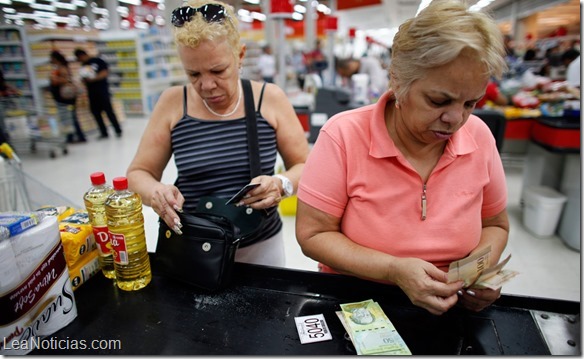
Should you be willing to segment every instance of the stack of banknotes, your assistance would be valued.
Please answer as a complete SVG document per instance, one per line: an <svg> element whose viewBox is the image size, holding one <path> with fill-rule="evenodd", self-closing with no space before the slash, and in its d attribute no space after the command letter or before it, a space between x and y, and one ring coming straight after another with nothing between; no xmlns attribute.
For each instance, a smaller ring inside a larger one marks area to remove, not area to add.
<svg viewBox="0 0 584 359"><path fill-rule="evenodd" d="M350 337L358 355L411 355L411 352L397 331L392 323L387 317L377 302L370 299L362 302L340 304L342 310L336 312L344 327Z"/></svg>
<svg viewBox="0 0 584 359"><path fill-rule="evenodd" d="M449 267L448 276L448 282L454 282L460 280L464 281L464 288L470 287L483 289L487 288L495 290L501 288L504 283L508 281L519 273L513 270L503 270L503 267L511 260L511 255L497 265L491 266L491 246L479 251L468 257L451 263Z"/></svg>

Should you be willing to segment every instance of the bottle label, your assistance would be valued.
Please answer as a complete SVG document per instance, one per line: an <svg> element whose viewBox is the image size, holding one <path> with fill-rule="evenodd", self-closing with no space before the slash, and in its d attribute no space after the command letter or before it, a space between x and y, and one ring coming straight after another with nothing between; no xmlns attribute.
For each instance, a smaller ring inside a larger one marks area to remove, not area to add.
<svg viewBox="0 0 584 359"><path fill-rule="evenodd" d="M93 229L94 238L97 245L100 256L109 256L112 252L111 246L109 238L109 234L107 226L99 227L94 226Z"/></svg>
<svg viewBox="0 0 584 359"><path fill-rule="evenodd" d="M112 249L112 254L114 257L114 262L121 265L125 265L129 264L125 237L124 234L115 233L109 232L110 237L110 241Z"/></svg>

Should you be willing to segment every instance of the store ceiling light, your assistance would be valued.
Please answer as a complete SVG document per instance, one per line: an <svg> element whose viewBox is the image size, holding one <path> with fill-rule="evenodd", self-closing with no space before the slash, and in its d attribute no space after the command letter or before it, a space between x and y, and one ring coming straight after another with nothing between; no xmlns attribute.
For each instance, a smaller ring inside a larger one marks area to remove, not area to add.
<svg viewBox="0 0 584 359"><path fill-rule="evenodd" d="M8 13L12 13L10 14L16 13L16 10L12 8L4 7L3 10L3 12ZM0 4L4 4L4 2L2 1L7 1L9 2L10 0L0 0Z"/></svg>
<svg viewBox="0 0 584 359"><path fill-rule="evenodd" d="M12 4L11 0L0 0L0 4L7 5L12 5ZM7 8L4 8L4 12L7 12L6 9ZM16 10L12 9L10 10L14 10L14 11Z"/></svg>
<svg viewBox="0 0 584 359"><path fill-rule="evenodd" d="M422 0L420 3L415 16L416 16L432 2L432 0Z"/></svg>
<svg viewBox="0 0 584 359"><path fill-rule="evenodd" d="M77 5L73 4L74 3L57 2L53 2L53 5L57 8L69 10L73 11L77 9Z"/></svg>
<svg viewBox="0 0 584 359"><path fill-rule="evenodd" d="M40 4L34 3L29 5L32 9L49 11L53 12L56 11L56 7L54 5Z"/></svg>
<svg viewBox="0 0 584 359"><path fill-rule="evenodd" d="M138 6L142 5L142 1L140 0L117 0L121 3L125 3L133 5Z"/></svg>
<svg viewBox="0 0 584 359"><path fill-rule="evenodd" d="M74 0L70 3L77 6L78 7L86 7L87 5L86 1L80 0Z"/></svg>
<svg viewBox="0 0 584 359"><path fill-rule="evenodd" d="M304 15L300 14L302 13L294 12L292 15L292 19L295 20L300 21L304 19Z"/></svg>
<svg viewBox="0 0 584 359"><path fill-rule="evenodd" d="M483 8L486 7L491 4L494 0L479 0L477 3L469 8L470 11L479 11Z"/></svg>
<svg viewBox="0 0 584 359"><path fill-rule="evenodd" d="M266 19L266 15L262 13L256 12L251 12L251 17L259 21L265 21Z"/></svg>
<svg viewBox="0 0 584 359"><path fill-rule="evenodd" d="M260 0L243 0L246 2L251 4L256 5L260 4Z"/></svg>
<svg viewBox="0 0 584 359"><path fill-rule="evenodd" d="M302 13L300 14L306 13L306 7L298 4L296 5L294 5L294 11L298 13Z"/></svg>

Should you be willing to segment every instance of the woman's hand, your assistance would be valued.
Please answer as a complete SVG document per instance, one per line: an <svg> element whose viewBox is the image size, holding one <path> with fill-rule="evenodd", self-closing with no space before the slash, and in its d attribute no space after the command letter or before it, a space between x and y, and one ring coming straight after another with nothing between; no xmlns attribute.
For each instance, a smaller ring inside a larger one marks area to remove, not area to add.
<svg viewBox="0 0 584 359"><path fill-rule="evenodd" d="M501 288L497 289L499 290L486 289L470 288L461 290L459 294L460 298L460 303L467 309L472 311L477 312L481 311L492 304L496 300L501 296Z"/></svg>
<svg viewBox="0 0 584 359"><path fill-rule="evenodd" d="M447 274L430 263L421 259L413 258L397 258L393 267L394 279L392 279L405 293L414 305L421 307L436 315L440 315L446 312L457 303L458 299L457 292L464 286L462 281L451 283L447 283Z"/></svg>
<svg viewBox="0 0 584 359"><path fill-rule="evenodd" d="M251 183L261 183L258 187L249 192L237 206L245 205L257 210L270 208L278 205L282 198L282 185L280 179L270 176L262 175L252 179Z"/></svg>
<svg viewBox="0 0 584 359"><path fill-rule="evenodd" d="M153 189L150 202L152 208L166 223L172 229L178 234L183 234L180 230L182 226L177 212L182 212L182 206L184 202L184 198L176 186L159 183Z"/></svg>

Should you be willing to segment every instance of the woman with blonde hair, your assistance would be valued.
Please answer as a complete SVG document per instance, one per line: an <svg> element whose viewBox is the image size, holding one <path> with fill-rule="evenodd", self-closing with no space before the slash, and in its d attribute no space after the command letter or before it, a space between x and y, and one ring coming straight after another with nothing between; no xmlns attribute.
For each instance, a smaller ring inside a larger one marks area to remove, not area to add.
<svg viewBox="0 0 584 359"><path fill-rule="evenodd" d="M490 265L496 265L507 243L509 226L506 208L507 196L504 171L493 136L486 124L472 114L475 104L484 96L490 76L501 76L505 66L502 37L494 21L482 13L469 11L459 0L435 0L417 16L401 25L393 41L389 88L375 104L334 115L323 127L307 161L299 187L296 229L298 241L306 255L319 261L321 271L341 273L400 286L413 303L435 314L442 314L458 303L476 312L493 303L500 295L500 290L465 287L463 281L448 279L447 273L450 263L481 251L490 251Z"/></svg>
<svg viewBox="0 0 584 359"><path fill-rule="evenodd" d="M181 225L177 211L193 212L201 210L202 198L210 197L228 199L249 182L260 184L236 205L259 212L264 218L262 222L248 223L249 227L259 226L252 237L247 238L236 253L236 261L282 266L285 261L281 221L276 207L281 199L294 193L308 153L308 144L301 125L285 93L275 85L240 79L240 73L246 51L245 45L241 43L237 19L231 6L219 1L192 0L173 11L171 22L178 53L189 82L187 86L175 86L164 91L154 109L135 156L127 171L130 188L142 195L145 204L151 206L166 224L179 234ZM251 177L246 124L251 112L256 118L261 174ZM172 155L178 170L178 176L174 184L161 183L162 174ZM273 175L278 152L284 161L285 173Z"/></svg>

